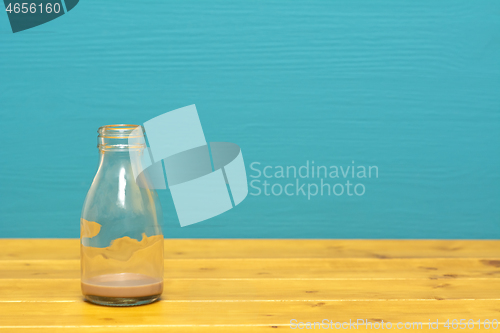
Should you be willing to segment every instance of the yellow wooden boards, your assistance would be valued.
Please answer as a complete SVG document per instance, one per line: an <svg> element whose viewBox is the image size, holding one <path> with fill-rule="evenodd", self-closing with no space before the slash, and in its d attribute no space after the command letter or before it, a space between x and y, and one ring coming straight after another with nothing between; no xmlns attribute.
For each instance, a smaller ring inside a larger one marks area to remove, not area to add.
<svg viewBox="0 0 500 333"><path fill-rule="evenodd" d="M478 331L478 320L500 320L500 241L380 240L165 240L165 290L161 301L151 305L129 308L110 308L88 304L82 300L79 287L79 240L22 240L0 239L0 331L15 332L257 332L291 331L291 319L304 323L311 322L354 322L360 319L374 323L422 322L421 328L405 329L401 331L436 331L429 328L429 321L438 322L439 331ZM444 327L447 319L475 320L474 328ZM375 327L360 325L356 331L374 331ZM336 329L323 323L322 330L343 331L349 328ZM480 332L500 332L500 328L487 330L482 325Z"/></svg>

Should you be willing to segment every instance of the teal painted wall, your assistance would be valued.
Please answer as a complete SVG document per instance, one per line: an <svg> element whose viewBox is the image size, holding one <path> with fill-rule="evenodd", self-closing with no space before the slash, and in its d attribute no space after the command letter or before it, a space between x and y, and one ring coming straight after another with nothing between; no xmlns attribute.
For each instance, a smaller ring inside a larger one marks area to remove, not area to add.
<svg viewBox="0 0 500 333"><path fill-rule="evenodd" d="M0 207L0 237L79 237L79 212L97 166L96 131L99 126L114 123L141 123L164 112L196 103L207 140L236 142L242 149L249 176L256 174L248 166L257 161L263 165L302 166L308 159L318 165L377 165L380 177L363 180L367 192L362 196L318 196L308 200L303 196L249 196L241 205L213 219L188 227L180 228L168 190L160 193L165 213L166 237L335 238L499 238L500 234L500 1L306 1L293 3L282 1L139 1L131 2L84 0L67 15L38 27L12 35L5 12L0 14L0 112L1 120Z"/></svg>

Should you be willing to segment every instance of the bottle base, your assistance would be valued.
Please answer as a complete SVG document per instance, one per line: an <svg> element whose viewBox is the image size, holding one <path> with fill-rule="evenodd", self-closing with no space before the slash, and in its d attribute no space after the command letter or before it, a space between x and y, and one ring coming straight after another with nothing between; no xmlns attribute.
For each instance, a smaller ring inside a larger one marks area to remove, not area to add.
<svg viewBox="0 0 500 333"><path fill-rule="evenodd" d="M109 297L90 295L84 295L85 299L91 303L107 306L123 307L130 306L134 306L143 305L155 302L160 298L161 294L146 296L138 297Z"/></svg>

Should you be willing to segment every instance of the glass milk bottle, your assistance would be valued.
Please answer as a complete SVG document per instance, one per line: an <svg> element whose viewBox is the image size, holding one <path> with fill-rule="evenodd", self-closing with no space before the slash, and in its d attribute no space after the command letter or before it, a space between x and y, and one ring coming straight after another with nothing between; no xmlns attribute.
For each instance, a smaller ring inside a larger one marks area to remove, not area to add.
<svg viewBox="0 0 500 333"><path fill-rule="evenodd" d="M149 153L144 144L129 144L129 135L143 135L143 130L137 131L138 125L109 125L98 128L98 144L100 160L98 169L84 203L81 218L81 286L84 297L90 302L102 305L117 306L129 306L151 303L159 298L163 290L163 237L160 225L162 217L160 205L156 191L138 185L140 179L135 179L132 169L131 156Z"/></svg>

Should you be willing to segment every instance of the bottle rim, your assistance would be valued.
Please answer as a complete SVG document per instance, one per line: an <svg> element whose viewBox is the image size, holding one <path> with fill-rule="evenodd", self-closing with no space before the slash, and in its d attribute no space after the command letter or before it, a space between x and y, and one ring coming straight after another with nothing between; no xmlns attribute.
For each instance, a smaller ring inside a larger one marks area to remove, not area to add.
<svg viewBox="0 0 500 333"><path fill-rule="evenodd" d="M112 125L107 125L99 127L98 132L98 147L101 152L108 151L118 151L141 150L145 148L146 146L144 139L144 129L141 125L127 124L114 124ZM130 141L128 140L134 138L139 140ZM141 131L136 131L139 127Z"/></svg>
<svg viewBox="0 0 500 333"><path fill-rule="evenodd" d="M99 133L98 137L103 138L119 139L128 138L135 138L142 137L144 132L144 128L142 126L133 124L113 124L111 125L107 125L99 127L98 132ZM132 132L139 127L142 128L141 135L137 135L131 136Z"/></svg>

